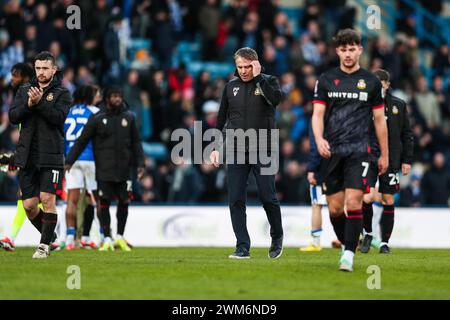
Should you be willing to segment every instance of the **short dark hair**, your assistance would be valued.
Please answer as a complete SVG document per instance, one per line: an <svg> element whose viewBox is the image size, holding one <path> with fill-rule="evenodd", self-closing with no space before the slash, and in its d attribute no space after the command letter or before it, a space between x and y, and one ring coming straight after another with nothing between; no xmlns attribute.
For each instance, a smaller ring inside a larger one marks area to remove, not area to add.
<svg viewBox="0 0 450 320"><path fill-rule="evenodd" d="M109 86L111 87L107 88L105 96L105 99L109 99L111 95L116 94L118 94L122 96L123 98L123 92L121 88L117 86Z"/></svg>
<svg viewBox="0 0 450 320"><path fill-rule="evenodd" d="M361 36L358 31L348 28L339 31L336 36L333 37L333 41L334 45L336 48L340 46L351 45L361 45Z"/></svg>
<svg viewBox="0 0 450 320"><path fill-rule="evenodd" d="M236 59L239 57L241 57L251 61L258 60L258 56L257 52L253 49L249 47L244 47L237 50L234 55L234 59Z"/></svg>
<svg viewBox="0 0 450 320"><path fill-rule="evenodd" d="M91 85L83 85L76 89L73 95L74 100L74 104L83 104L92 105L93 103L97 88Z"/></svg>
<svg viewBox="0 0 450 320"><path fill-rule="evenodd" d="M41 52L35 56L34 61L35 63L38 59L39 61L50 60L54 66L56 63L55 56L54 58L53 54L47 51L43 51Z"/></svg>
<svg viewBox="0 0 450 320"><path fill-rule="evenodd" d="M374 73L377 78L381 81L390 81L390 76L389 72L383 69L379 69L374 72Z"/></svg>
<svg viewBox="0 0 450 320"><path fill-rule="evenodd" d="M27 63L17 63L11 68L11 72L13 73L17 71L21 77L26 78L24 77L32 78L34 74L33 68Z"/></svg>

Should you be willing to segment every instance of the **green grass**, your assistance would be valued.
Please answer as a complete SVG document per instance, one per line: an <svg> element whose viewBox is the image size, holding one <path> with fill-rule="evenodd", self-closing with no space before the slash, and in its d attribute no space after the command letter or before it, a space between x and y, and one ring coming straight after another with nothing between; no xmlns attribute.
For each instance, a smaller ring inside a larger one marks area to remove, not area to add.
<svg viewBox="0 0 450 320"><path fill-rule="evenodd" d="M0 300L9 299L450 299L450 250L412 249L395 249L392 255L380 255L372 249L368 255L356 254L353 273L338 272L339 249L326 249L319 253L300 253L296 248L286 248L281 259L273 261L267 259L267 249L252 249L252 258L248 260L231 260L226 257L232 250L228 248L137 248L130 252L65 251L53 253L49 259L41 260L31 259L34 248L20 248L14 253L0 251ZM66 288L67 268L71 265L78 265L81 271L81 290L70 290ZM369 275L366 271L369 265L378 265L381 270L381 290L370 290L366 287Z"/></svg>

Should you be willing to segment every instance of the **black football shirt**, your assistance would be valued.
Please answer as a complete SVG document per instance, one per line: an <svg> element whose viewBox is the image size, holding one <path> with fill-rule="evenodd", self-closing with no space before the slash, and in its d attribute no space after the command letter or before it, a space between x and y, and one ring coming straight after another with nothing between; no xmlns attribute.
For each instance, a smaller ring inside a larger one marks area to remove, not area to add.
<svg viewBox="0 0 450 320"><path fill-rule="evenodd" d="M367 70L361 68L350 74L346 73L338 67L321 74L316 84L313 103L322 104L326 106L324 129L324 138L329 142L331 149L331 153L344 156L353 153L370 153L370 127L373 120L372 109L384 108L381 82L376 76Z"/></svg>

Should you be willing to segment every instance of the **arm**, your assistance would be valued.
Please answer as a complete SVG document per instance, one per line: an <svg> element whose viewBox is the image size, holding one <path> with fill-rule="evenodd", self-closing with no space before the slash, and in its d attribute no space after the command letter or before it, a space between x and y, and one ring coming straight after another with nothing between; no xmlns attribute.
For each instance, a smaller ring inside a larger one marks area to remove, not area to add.
<svg viewBox="0 0 450 320"><path fill-rule="evenodd" d="M227 90L227 85L226 85L223 90L220 106L217 118L216 128L222 131L225 125L227 119L228 109L228 101L226 92Z"/></svg>
<svg viewBox="0 0 450 320"><path fill-rule="evenodd" d="M44 106L40 105L36 108L36 112L49 123L56 126L63 124L66 118L70 108L72 101L71 95L70 95L69 91L65 90L58 98L53 106Z"/></svg>
<svg viewBox="0 0 450 320"><path fill-rule="evenodd" d="M275 107L281 102L282 96L282 92L277 77L271 76L267 79L260 74L255 77L256 85L260 90L262 95L266 101L270 106Z"/></svg>
<svg viewBox="0 0 450 320"><path fill-rule="evenodd" d="M311 125L309 132L310 146L310 152L308 156L307 171L310 172L317 172L319 169L320 164L321 160L321 157L318 151L313 132Z"/></svg>
<svg viewBox="0 0 450 320"><path fill-rule="evenodd" d="M374 123L377 138L380 148L381 154L379 158L378 162L379 176L385 173L388 167L388 144L387 127L387 123L385 119L384 106L379 108L373 109Z"/></svg>
<svg viewBox="0 0 450 320"><path fill-rule="evenodd" d="M82 132L75 142L66 158L65 163L70 166L76 161L94 135L96 131L96 116L91 116L88 121L84 127Z"/></svg>
<svg viewBox="0 0 450 320"><path fill-rule="evenodd" d="M402 150L402 155L401 160L402 164L409 164L409 166L412 162L413 157L414 145L413 133L410 126L409 117L407 109L405 104L403 111L404 109L403 118L403 122L401 130L401 137L403 149Z"/></svg>
<svg viewBox="0 0 450 320"><path fill-rule="evenodd" d="M321 157L328 158L331 156L331 149L328 141L324 139L324 129L325 125L324 123L326 111L327 103L327 89L325 85L325 78L322 74L317 81L315 86L314 93L313 107L312 126L313 131L317 149Z"/></svg>
<svg viewBox="0 0 450 320"><path fill-rule="evenodd" d="M329 158L331 155L330 146L327 140L325 140L323 136L324 130L324 121L326 109L326 105L319 103L314 103L313 106L312 127L313 127L314 136L319 154L325 158Z"/></svg>
<svg viewBox="0 0 450 320"><path fill-rule="evenodd" d="M26 91L26 88L22 87L21 87L16 94L12 105L8 113L9 119L12 124L18 125L32 113L28 106L28 96L25 91Z"/></svg>
<svg viewBox="0 0 450 320"><path fill-rule="evenodd" d="M143 150L140 136L139 131L137 127L134 115L133 116L131 123L131 129L132 147L133 157L135 160L135 165L139 168L143 168L144 166L144 154Z"/></svg>

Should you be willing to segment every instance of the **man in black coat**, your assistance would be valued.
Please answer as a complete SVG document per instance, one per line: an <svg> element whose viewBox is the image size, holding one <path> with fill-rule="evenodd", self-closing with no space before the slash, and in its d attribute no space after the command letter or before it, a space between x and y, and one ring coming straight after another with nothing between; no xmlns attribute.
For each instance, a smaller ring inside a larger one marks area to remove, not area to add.
<svg viewBox="0 0 450 320"><path fill-rule="evenodd" d="M275 259L282 255L283 231L281 217L280 205L276 195L275 182L275 174L270 170L275 161L271 161L269 171L266 163L261 162L261 151L267 151L272 160L278 146L272 146L272 142L279 143L271 139L275 126L275 108L280 103L282 96L281 88L276 77L261 73L261 68L256 51L247 47L238 50L234 56L237 70L236 77L228 82L224 89L217 120L217 129L221 131L226 128L227 135L231 130L233 138L227 137L227 167L228 199L233 229L237 239L235 252L228 258L239 259L250 258L250 239L246 224L246 190L248 177L251 170L255 176L259 195L270 224L270 233L272 240L268 258ZM217 168L220 164L220 152L216 150L211 153L210 160ZM258 141L247 141L241 134L256 137ZM269 145L262 143L262 134L268 136ZM235 147L230 147L236 137L242 142ZM230 154L233 158L229 161ZM233 159L238 158L236 163Z"/></svg>
<svg viewBox="0 0 450 320"><path fill-rule="evenodd" d="M68 171L80 155L91 139L93 143L96 172L96 178L98 185L98 194L100 201L100 209L99 220L105 236L105 241L100 251L115 250L111 238L110 219L110 204L113 199L118 198L117 218L118 222L117 239L116 243L125 251L131 251L123 237L128 213L132 184L131 180L133 169L137 167L139 180L144 175L144 155L134 113L127 109L123 99L123 94L120 88L112 87L107 90L105 98L105 108L96 114L90 117L81 134L67 156L65 170Z"/></svg>
<svg viewBox="0 0 450 320"><path fill-rule="evenodd" d="M387 172L379 176L376 166L371 165L369 170L368 177L370 192L364 195L363 205L364 225L364 229L365 235L360 249L362 253L367 253L370 249L373 237L372 232L372 226L373 210L372 205L375 199L375 185L378 178L379 184L378 190L381 194L383 207L383 211L380 223L381 234L380 253L389 253L390 251L388 244L394 225L394 196L400 189L400 185L399 170L404 175L410 174L414 147L413 134L410 126L406 103L398 97L392 95L390 89L390 75L386 70L380 69L373 73L381 80L384 95L385 113L388 129L389 167ZM372 129L371 144L371 149L372 161L376 162L380 154L379 147Z"/></svg>
<svg viewBox="0 0 450 320"><path fill-rule="evenodd" d="M12 160L12 165L20 168L19 176L20 188L22 192L23 205L31 222L41 233L41 240L33 258L47 258L49 254L49 246L53 239L55 227L57 222L56 199L57 190L61 190L64 164L64 123L70 107L72 98L68 90L61 85L61 81L53 55L45 51L38 54L35 58L34 65L36 76L31 82L20 87L9 111L9 117L11 124L21 124L21 131L17 148ZM41 200L44 212L37 207Z"/></svg>

